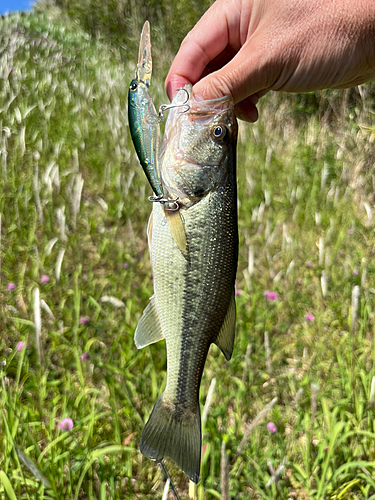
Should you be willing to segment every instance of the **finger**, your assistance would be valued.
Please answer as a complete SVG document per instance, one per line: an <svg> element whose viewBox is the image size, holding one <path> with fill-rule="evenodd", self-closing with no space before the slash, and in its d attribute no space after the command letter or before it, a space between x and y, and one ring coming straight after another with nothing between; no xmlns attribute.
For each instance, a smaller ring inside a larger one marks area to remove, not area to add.
<svg viewBox="0 0 375 500"><path fill-rule="evenodd" d="M253 123L257 121L258 117L258 111L255 104L249 100L247 99L242 101L235 106L235 111L236 117L242 120Z"/></svg>
<svg viewBox="0 0 375 500"><path fill-rule="evenodd" d="M237 104L253 94L260 93L264 95L267 91L272 86L279 76L272 61L272 57L265 55L264 44L254 36L248 40L234 57L222 68L204 77L193 86L193 92L200 95L202 99L208 99L219 98L229 94L233 99L236 105Z"/></svg>
<svg viewBox="0 0 375 500"><path fill-rule="evenodd" d="M170 101L172 101L175 95L178 90L184 88L186 84L192 84L192 82L187 78L183 76L177 75L173 75L169 78L168 83L166 80L166 90Z"/></svg>
<svg viewBox="0 0 375 500"><path fill-rule="evenodd" d="M224 51L212 60L205 68L201 76L202 78L219 69L226 64L232 59L233 55L233 50L227 47ZM193 82L189 79L183 76L178 75L174 75L168 76L168 84L171 91L167 93L171 101L172 100L176 92L187 84L192 84ZM268 92L263 90L263 95ZM258 96L261 97L261 95Z"/></svg>
<svg viewBox="0 0 375 500"><path fill-rule="evenodd" d="M220 54L207 64L202 73L200 77L204 77L213 72L217 70L226 64L234 55L233 50L227 47ZM167 77L167 90L170 100L172 100L176 92L187 84L192 84L193 82L189 79L183 76L177 74L173 74Z"/></svg>
<svg viewBox="0 0 375 500"><path fill-rule="evenodd" d="M195 83L200 79L208 64L212 61L224 51L228 45L231 46L234 52L240 48L239 31L238 27L234 28L235 25L239 26L240 16L240 12L236 6L236 2L229 2L225 0L219 0L213 4L209 10L202 17L184 40L172 64L166 79L165 85L168 96L171 100L176 89L188 82ZM226 9L231 9L230 18L226 14Z"/></svg>
<svg viewBox="0 0 375 500"><path fill-rule="evenodd" d="M202 73L200 79L215 71L220 70L224 66L235 56L236 52L234 49L229 46L227 46L221 53L209 62Z"/></svg>

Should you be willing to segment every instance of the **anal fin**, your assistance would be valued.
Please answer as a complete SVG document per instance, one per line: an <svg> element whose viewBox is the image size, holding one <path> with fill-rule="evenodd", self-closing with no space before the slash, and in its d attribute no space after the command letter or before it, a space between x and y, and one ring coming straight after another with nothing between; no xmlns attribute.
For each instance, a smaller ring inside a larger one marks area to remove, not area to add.
<svg viewBox="0 0 375 500"><path fill-rule="evenodd" d="M227 360L230 360L233 350L235 334L236 311L235 298L235 294L233 290L226 315L220 331L214 343L218 346L224 355Z"/></svg>
<svg viewBox="0 0 375 500"><path fill-rule="evenodd" d="M137 326L134 336L134 341L137 348L140 349L146 346L164 339L164 335L162 329L159 317L157 311L155 302L155 298L156 297L152 296L149 303L144 310L142 315Z"/></svg>

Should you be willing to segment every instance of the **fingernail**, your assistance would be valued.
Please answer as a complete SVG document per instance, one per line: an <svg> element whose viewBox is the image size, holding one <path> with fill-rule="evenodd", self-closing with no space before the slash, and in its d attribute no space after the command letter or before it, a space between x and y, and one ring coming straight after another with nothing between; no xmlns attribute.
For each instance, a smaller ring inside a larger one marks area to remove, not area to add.
<svg viewBox="0 0 375 500"><path fill-rule="evenodd" d="M259 97L255 94L251 96L247 99L253 104L256 105L259 101Z"/></svg>

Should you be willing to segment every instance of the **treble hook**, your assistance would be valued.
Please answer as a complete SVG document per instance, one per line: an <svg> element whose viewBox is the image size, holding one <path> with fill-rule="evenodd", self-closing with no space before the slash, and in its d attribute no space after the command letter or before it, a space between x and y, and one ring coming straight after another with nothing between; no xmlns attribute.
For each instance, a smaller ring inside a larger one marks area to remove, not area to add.
<svg viewBox="0 0 375 500"><path fill-rule="evenodd" d="M181 208L180 207L177 201L178 199L178 198L175 200L169 200L168 204L173 203L173 205L171 206L165 207L163 208L167 211L175 212L173 211L177 211Z"/></svg>
<svg viewBox="0 0 375 500"><path fill-rule="evenodd" d="M159 116L159 122L162 122L164 118L164 112L167 110L174 108L181 107L185 107L185 109L180 113L184 113L188 111L189 111L190 107L187 103L189 99L189 92L184 88L177 89L177 92L178 91L182 90L186 92L187 96L185 101L184 102L180 104L176 104L162 105L159 107L158 118Z"/></svg>
<svg viewBox="0 0 375 500"><path fill-rule="evenodd" d="M167 204L168 206L163 208L168 211L176 211L180 209L178 202L179 197L172 199L165 198L162 196L149 196L148 199L149 201L154 203L157 202L163 204ZM172 207L168 205L173 204Z"/></svg>

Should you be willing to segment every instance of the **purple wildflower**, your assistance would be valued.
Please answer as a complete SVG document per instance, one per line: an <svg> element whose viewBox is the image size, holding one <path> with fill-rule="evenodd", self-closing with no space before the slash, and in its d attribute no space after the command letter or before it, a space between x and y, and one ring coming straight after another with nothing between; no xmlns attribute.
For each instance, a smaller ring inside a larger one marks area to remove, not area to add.
<svg viewBox="0 0 375 500"><path fill-rule="evenodd" d="M89 357L89 353L86 352L82 354L81 357L81 361L86 361L88 360L90 356Z"/></svg>
<svg viewBox="0 0 375 500"><path fill-rule="evenodd" d="M275 292L270 291L266 290L263 295L270 301L274 301L278 300L278 294Z"/></svg>
<svg viewBox="0 0 375 500"><path fill-rule="evenodd" d="M307 261L306 263L306 267L311 268L313 265L311 261Z"/></svg>
<svg viewBox="0 0 375 500"><path fill-rule="evenodd" d="M313 321L315 319L313 315L309 314L306 314L305 317L305 319L309 322Z"/></svg>
<svg viewBox="0 0 375 500"><path fill-rule="evenodd" d="M68 417L69 418L64 418L60 421L59 426L60 430L67 431L71 431L74 426L73 420L72 419Z"/></svg>
<svg viewBox="0 0 375 500"><path fill-rule="evenodd" d="M354 276L358 276L359 274L359 272L356 268L355 270L354 268L353 273Z"/></svg>
<svg viewBox="0 0 375 500"><path fill-rule="evenodd" d="M272 433L273 433L273 434L277 432L277 428L275 424L273 422L269 422L267 425L267 429Z"/></svg>
<svg viewBox="0 0 375 500"><path fill-rule="evenodd" d="M347 232L348 236L349 235L355 234L354 233L353 229L348 229Z"/></svg>
<svg viewBox="0 0 375 500"><path fill-rule="evenodd" d="M48 275L42 275L41 278L41 283L48 283L50 279Z"/></svg>
<svg viewBox="0 0 375 500"><path fill-rule="evenodd" d="M10 291L12 291L16 289L16 286L13 282L9 282L7 286L7 290Z"/></svg>
<svg viewBox="0 0 375 500"><path fill-rule="evenodd" d="M84 316L80 318L80 324L84 325L88 323L89 323L90 319L88 316Z"/></svg>
<svg viewBox="0 0 375 500"><path fill-rule="evenodd" d="M129 267L129 264L126 262L123 263L123 268L126 269Z"/></svg>
<svg viewBox="0 0 375 500"><path fill-rule="evenodd" d="M26 341L19 341L16 346L17 351L20 352L24 349L26 343L24 342Z"/></svg>

